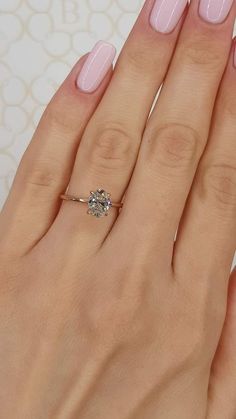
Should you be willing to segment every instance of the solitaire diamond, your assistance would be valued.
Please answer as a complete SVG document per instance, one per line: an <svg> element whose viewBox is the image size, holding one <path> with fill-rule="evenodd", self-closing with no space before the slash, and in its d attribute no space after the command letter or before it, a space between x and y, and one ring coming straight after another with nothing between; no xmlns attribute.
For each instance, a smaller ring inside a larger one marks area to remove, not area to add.
<svg viewBox="0 0 236 419"><path fill-rule="evenodd" d="M91 192L91 194L88 201L88 214L89 214L98 218L102 217L107 216L109 211L112 206L111 197L110 199L110 194L103 190L103 189L99 189L95 192Z"/></svg>

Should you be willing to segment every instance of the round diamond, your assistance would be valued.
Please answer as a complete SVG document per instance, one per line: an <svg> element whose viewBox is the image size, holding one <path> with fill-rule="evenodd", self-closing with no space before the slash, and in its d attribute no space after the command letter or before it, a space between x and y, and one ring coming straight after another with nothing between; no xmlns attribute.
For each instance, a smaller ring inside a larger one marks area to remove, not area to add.
<svg viewBox="0 0 236 419"><path fill-rule="evenodd" d="M88 201L88 213L98 218L100 218L104 216L107 216L109 211L112 206L112 203L110 198L110 194L109 194L102 189L99 189L95 192L91 192L91 194Z"/></svg>

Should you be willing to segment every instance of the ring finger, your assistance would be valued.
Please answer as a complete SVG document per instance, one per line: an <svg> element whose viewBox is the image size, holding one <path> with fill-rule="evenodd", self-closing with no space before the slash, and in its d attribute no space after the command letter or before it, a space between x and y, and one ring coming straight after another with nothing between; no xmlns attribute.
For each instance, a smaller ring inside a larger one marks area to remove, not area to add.
<svg viewBox="0 0 236 419"><path fill-rule="evenodd" d="M87 197L90 192L100 187L112 193L113 200L119 202L122 198L131 176L148 116L157 92L164 79L175 45L181 25L180 19L187 4L187 0L178 0L178 5L172 19L168 19L163 27L163 15L166 11L161 9L162 3L151 0L146 2L138 20L122 52L115 69L114 76L106 93L101 103L87 127L80 146L70 184L68 194ZM58 223L69 223L69 230L78 231L79 237L85 231L85 237L91 242L89 231L93 236L93 244L97 237L99 244L107 234L118 212L113 209L109 217L105 218L98 223L93 217L88 217L84 206L66 202L59 215ZM83 74L82 81L85 85L87 74L91 75L91 63L95 65L94 57L90 58ZM169 0L169 15L176 5L176 1Z"/></svg>

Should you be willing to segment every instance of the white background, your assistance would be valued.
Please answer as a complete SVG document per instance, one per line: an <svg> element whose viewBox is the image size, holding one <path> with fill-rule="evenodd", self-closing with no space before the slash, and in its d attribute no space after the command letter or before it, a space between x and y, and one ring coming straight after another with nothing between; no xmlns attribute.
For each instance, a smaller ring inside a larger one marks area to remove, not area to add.
<svg viewBox="0 0 236 419"><path fill-rule="evenodd" d="M80 56L92 48L95 42L100 39L104 39L114 43L119 51L145 0L0 0L0 134L0 208L6 198L19 161L32 136L43 110L53 94Z"/></svg>

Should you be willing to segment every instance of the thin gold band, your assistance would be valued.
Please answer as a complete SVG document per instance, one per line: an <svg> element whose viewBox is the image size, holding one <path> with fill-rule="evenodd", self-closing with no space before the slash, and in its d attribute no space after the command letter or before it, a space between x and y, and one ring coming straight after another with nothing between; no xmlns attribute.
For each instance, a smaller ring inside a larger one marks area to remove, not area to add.
<svg viewBox="0 0 236 419"><path fill-rule="evenodd" d="M89 202L89 198L82 198L70 195L64 194L60 196L61 199L66 201L70 201L80 203L85 203L87 204ZM123 203L113 203L112 201L112 207L117 208L121 208L123 207Z"/></svg>

